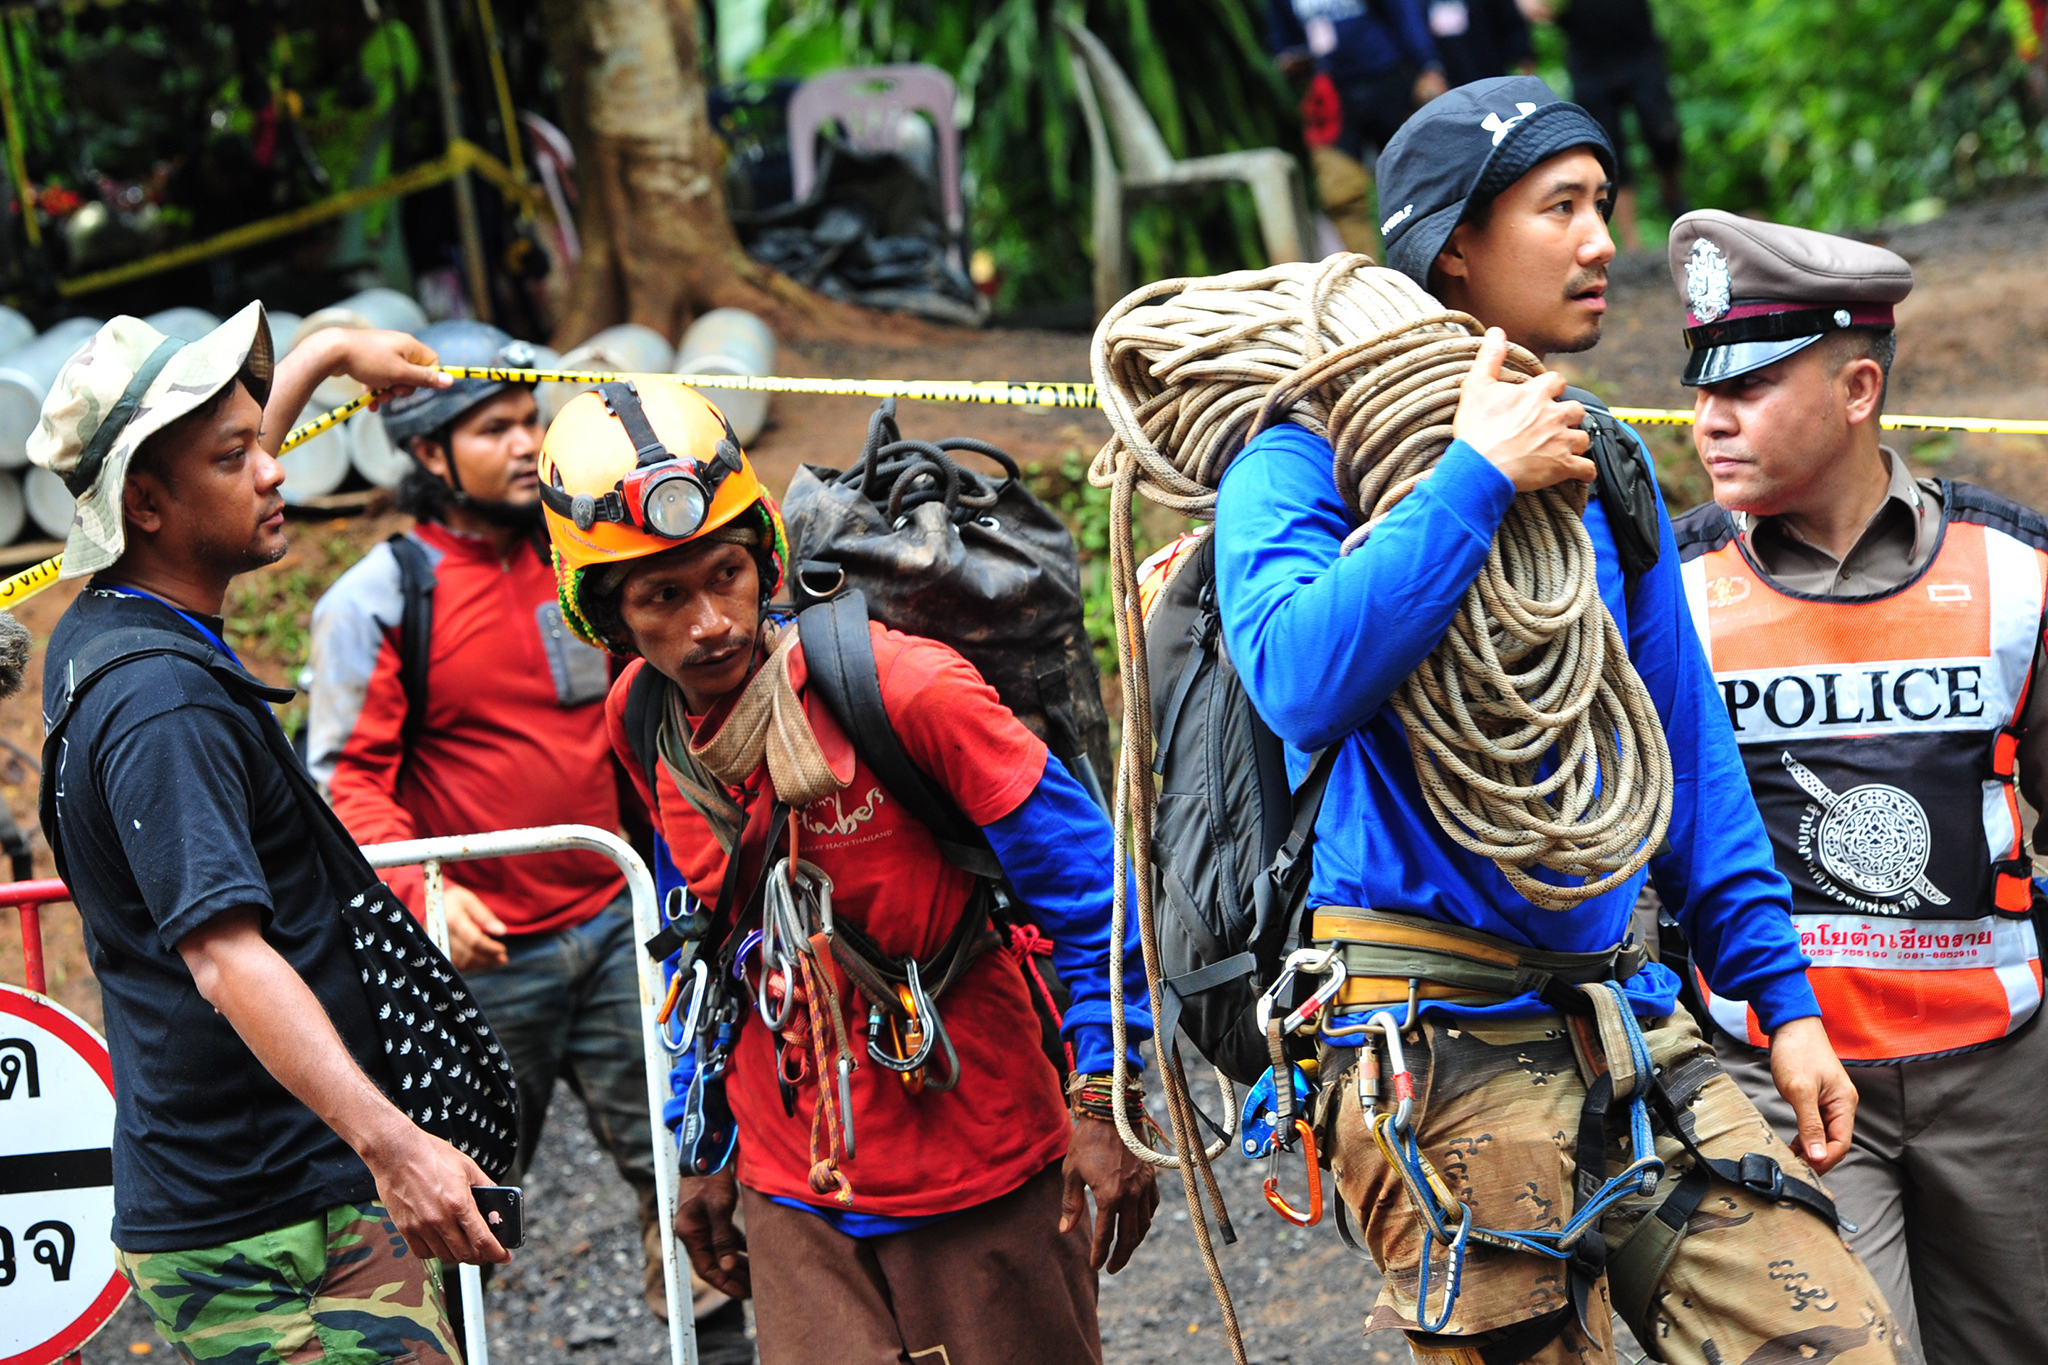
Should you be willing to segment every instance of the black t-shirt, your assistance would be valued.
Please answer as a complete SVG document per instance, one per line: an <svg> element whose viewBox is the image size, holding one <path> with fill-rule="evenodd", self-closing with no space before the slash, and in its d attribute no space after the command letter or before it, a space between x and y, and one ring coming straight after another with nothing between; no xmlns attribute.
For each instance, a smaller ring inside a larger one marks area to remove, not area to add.
<svg viewBox="0 0 2048 1365"><path fill-rule="evenodd" d="M1583 68L1597 62L1624 62L1657 54L1661 49L1647 0L1570 0L1557 11L1556 24L1568 39L1567 66Z"/></svg>
<svg viewBox="0 0 2048 1365"><path fill-rule="evenodd" d="M70 882L103 998L116 1090L114 1242L130 1253L213 1247L300 1220L336 1204L374 1199L375 1182L350 1148L269 1074L228 1023L201 997L175 944L223 911L249 905L264 911L264 937L306 981L354 1055L375 1065L382 1054L339 905L341 895L316 854L312 830L260 728L277 722L254 712L208 670L185 658L159 654L119 666L84 693L45 781L56 782L57 821ZM142 626L204 638L161 603L89 589L65 612L52 637L45 664L45 715L55 714L75 655L105 629Z"/></svg>

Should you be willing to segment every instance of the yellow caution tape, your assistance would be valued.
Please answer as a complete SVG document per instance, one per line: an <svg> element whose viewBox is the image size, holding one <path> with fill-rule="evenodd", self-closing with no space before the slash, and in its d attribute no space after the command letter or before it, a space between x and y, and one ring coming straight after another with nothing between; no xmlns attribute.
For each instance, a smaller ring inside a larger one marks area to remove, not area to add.
<svg viewBox="0 0 2048 1365"><path fill-rule="evenodd" d="M1882 415L1879 426L1885 430L1951 431L1983 434L2048 435L2048 421L2015 419L1907 415ZM1609 410L1620 420L1641 425L1692 425L1694 414L1691 409L1656 409L1616 407Z"/></svg>
<svg viewBox="0 0 2048 1365"><path fill-rule="evenodd" d="M56 582L61 565L61 555L43 561L11 577L0 583L0 609L10 608L52 585Z"/></svg>
<svg viewBox="0 0 2048 1365"><path fill-rule="evenodd" d="M1094 384L1074 381L937 381L629 373L449 366L442 369L455 378L506 383L566 383L582 386L617 380L671 379L700 388L1069 409L1098 407ZM1895 415L1881 418L1882 429L2048 436L2048 421L2014 419ZM44 561L0 582L0 610L13 607L56 582L62 556ZM293 429L281 444L281 454L336 426L371 403L378 395L368 392ZM1691 425L1692 410L1615 407L1610 410L1621 421L1644 425Z"/></svg>
<svg viewBox="0 0 2048 1365"><path fill-rule="evenodd" d="M445 371L458 378L494 382L529 383L558 382L587 385L618 380L670 379L698 388L866 397L962 403L1069 408L1096 408L1096 387L1091 383L1071 381L909 381L866 379L767 377L687 374L657 375L618 372L587 372L450 366Z"/></svg>

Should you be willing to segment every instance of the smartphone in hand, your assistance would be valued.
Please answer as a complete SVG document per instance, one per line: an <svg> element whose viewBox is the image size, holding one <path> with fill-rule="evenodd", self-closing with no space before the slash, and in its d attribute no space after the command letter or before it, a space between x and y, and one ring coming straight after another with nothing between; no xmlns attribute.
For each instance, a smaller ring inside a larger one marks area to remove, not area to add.
<svg viewBox="0 0 2048 1365"><path fill-rule="evenodd" d="M476 1205L496 1239L507 1251L519 1248L523 1243L523 1194L521 1188L505 1186L473 1186L472 1192Z"/></svg>

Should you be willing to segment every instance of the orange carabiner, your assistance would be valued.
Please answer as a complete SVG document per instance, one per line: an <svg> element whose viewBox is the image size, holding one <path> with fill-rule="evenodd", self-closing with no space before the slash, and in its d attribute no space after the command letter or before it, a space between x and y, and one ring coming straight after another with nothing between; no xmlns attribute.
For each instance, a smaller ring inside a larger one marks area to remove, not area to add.
<svg viewBox="0 0 2048 1365"><path fill-rule="evenodd" d="M1318 1156L1313 1131L1305 1119L1295 1118L1295 1129L1302 1142L1306 1161L1309 1211L1305 1213L1290 1206L1279 1190L1277 1174L1267 1176L1263 1183L1263 1193L1270 1206L1285 1219L1299 1227L1311 1227L1319 1223L1323 1215L1323 1200Z"/></svg>
<svg viewBox="0 0 2048 1365"><path fill-rule="evenodd" d="M894 987L908 1021L901 1028L892 1017L890 1023L891 1035L897 1057L907 1060L917 1054L924 1042L923 1027L918 1015L914 997L907 985L899 984ZM922 1092L925 1086L924 1069L920 1067L912 1071L897 1073L908 1094L916 1095Z"/></svg>

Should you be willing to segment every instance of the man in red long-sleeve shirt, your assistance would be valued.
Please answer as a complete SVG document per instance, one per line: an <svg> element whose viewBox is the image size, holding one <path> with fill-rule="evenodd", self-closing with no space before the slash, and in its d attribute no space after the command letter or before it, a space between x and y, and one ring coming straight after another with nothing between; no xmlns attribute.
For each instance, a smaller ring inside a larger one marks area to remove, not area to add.
<svg viewBox="0 0 2048 1365"><path fill-rule="evenodd" d="M399 501L419 522L401 541L377 546L325 594L314 609L308 763L357 841L363 844L567 823L619 828L618 788L602 715L609 674L604 654L576 640L563 624L541 522L536 473L542 429L530 386L462 381L385 407L386 429L415 459ZM448 865L445 895L451 954L511 1054L523 1103L518 1177L532 1159L557 1079L566 1080L585 1102L591 1129L640 1197L648 1252L647 1303L663 1312L649 1119L630 916L619 870L600 854L565 852ZM451 321L420 334L450 365L528 365L532 349L485 324ZM414 721L404 677L404 555L424 569L432 584L423 709ZM386 878L417 914L424 911L422 873L411 867Z"/></svg>

